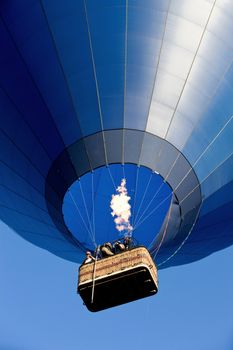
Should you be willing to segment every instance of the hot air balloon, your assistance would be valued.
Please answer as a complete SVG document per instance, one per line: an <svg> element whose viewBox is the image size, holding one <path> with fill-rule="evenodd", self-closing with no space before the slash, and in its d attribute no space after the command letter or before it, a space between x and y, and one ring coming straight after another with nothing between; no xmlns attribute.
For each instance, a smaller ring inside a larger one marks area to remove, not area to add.
<svg viewBox="0 0 233 350"><path fill-rule="evenodd" d="M131 220L134 238L148 249L159 269L190 263L233 244L233 222L232 218L233 200L233 102L232 98L233 80L232 57L233 4L225 1L189 0L72 0L68 1L32 0L15 0L14 2L0 1L0 36L1 40L0 73L1 180L0 193L1 203L0 218L23 238L58 256L76 263L82 262L86 250L94 251L100 243L119 239L120 234L116 231L109 204L112 196L123 177L127 179L127 187L131 205Z"/></svg>

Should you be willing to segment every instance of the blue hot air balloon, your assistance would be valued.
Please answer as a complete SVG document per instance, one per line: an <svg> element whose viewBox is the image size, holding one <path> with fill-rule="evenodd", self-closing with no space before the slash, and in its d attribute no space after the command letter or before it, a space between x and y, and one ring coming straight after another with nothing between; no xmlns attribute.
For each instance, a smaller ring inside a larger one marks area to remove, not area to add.
<svg viewBox="0 0 233 350"><path fill-rule="evenodd" d="M86 250L93 251L98 244L120 238L111 215L110 200L121 180L125 177L131 208L131 220L134 238L149 249L159 268L189 263L233 244L233 98L233 44L231 34L233 30L233 2L198 0L56 0L16 0L0 2L0 129L0 161L0 218L26 240L63 258L77 263L82 261Z"/></svg>

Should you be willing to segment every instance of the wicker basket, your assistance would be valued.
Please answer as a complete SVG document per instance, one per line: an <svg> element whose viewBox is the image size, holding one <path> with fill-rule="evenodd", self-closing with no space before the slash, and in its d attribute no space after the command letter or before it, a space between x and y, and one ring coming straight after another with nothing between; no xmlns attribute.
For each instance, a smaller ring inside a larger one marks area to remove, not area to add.
<svg viewBox="0 0 233 350"><path fill-rule="evenodd" d="M80 294L89 310L94 311L98 311L105 308L118 305L127 302L151 295L156 293L158 289L157 270L155 265L149 253L145 247L139 247L119 253L110 257L104 258L91 263L81 265L79 271L78 291ZM91 302L90 297L92 288L95 288L96 303ZM109 293L116 294L114 299L111 295L111 300L107 301ZM119 293L119 288L126 290L124 296L122 290ZM108 293L104 293L107 289Z"/></svg>

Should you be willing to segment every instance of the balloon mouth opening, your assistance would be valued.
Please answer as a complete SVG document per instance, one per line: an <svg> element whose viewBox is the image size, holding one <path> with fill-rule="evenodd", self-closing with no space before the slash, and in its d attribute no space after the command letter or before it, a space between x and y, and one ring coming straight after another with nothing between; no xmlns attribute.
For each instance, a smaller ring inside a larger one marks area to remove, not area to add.
<svg viewBox="0 0 233 350"><path fill-rule="evenodd" d="M68 229L71 233L85 248L91 250L101 243L115 240L126 235L132 235L139 243L149 248L155 240L158 234L167 214L171 203L172 195L172 190L159 173L143 166L139 166L127 163L128 164L113 164L106 166L99 167L92 171L87 173L73 183L67 190L63 199L62 210L64 221ZM114 216L111 202L113 198L119 199L119 195L123 195L117 189L124 184L127 195L127 207L129 211L126 216L124 210L121 218L126 219L128 225L124 226L118 216Z"/></svg>

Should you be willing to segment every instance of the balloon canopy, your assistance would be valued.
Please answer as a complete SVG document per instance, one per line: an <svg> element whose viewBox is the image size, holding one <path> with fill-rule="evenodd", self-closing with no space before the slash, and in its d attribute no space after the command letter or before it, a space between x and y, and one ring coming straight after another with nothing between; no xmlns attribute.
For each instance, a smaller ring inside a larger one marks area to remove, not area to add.
<svg viewBox="0 0 233 350"><path fill-rule="evenodd" d="M29 241L61 257L74 262L82 262L86 249L94 250L96 245L120 237L111 215L110 201L122 179L126 179L126 187L130 198L132 233L138 242L148 247L159 268L188 263L202 258L233 243L233 98L233 67L232 63L233 45L231 34L233 30L233 2L198 0L56 0L16 0L0 2L0 32L1 44L0 67L0 130L1 154L0 219Z"/></svg>

